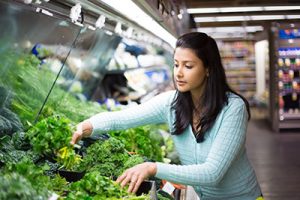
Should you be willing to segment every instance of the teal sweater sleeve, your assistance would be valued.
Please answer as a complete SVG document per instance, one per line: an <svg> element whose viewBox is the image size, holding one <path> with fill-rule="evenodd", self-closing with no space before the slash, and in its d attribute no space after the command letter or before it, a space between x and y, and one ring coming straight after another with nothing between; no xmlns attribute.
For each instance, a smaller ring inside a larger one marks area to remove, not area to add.
<svg viewBox="0 0 300 200"><path fill-rule="evenodd" d="M157 163L157 172L156 177L177 183L188 185L193 185L212 186L217 185L226 173L235 159L241 151L245 144L248 115L246 109L244 102L239 98L231 98L228 105L224 107L221 113L222 119L217 121L214 125L219 127L215 134L215 136L211 141L209 152L205 161L201 164L181 165L174 165L161 163ZM185 155L187 158L189 155Z"/></svg>
<svg viewBox="0 0 300 200"><path fill-rule="evenodd" d="M163 93L156 96L144 103L140 104L136 106L130 107L120 111L108 112L103 112L93 116L87 120L91 122L93 129L93 133L91 134L105 132L112 130L121 130L148 124L154 124L163 123L167 122L167 108L170 101L170 97L174 96L174 91L169 91L164 93Z"/></svg>

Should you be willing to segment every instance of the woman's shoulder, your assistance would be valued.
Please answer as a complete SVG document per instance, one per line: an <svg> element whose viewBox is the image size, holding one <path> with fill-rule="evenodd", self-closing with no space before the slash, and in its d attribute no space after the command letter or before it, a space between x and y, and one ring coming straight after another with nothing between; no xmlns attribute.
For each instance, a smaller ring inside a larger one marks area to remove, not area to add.
<svg viewBox="0 0 300 200"><path fill-rule="evenodd" d="M245 106L245 103L243 99L239 96L238 95L231 92L229 92L227 93L228 101L227 107L233 107L231 106L236 107Z"/></svg>
<svg viewBox="0 0 300 200"><path fill-rule="evenodd" d="M147 101L149 102L153 102L157 104L170 104L173 100L176 94L176 91L174 90L170 90L168 91L162 92L156 95L152 98ZM147 102L146 100L145 103Z"/></svg>
<svg viewBox="0 0 300 200"><path fill-rule="evenodd" d="M158 94L157 96L163 98L169 98L173 99L174 98L176 94L176 90L169 90Z"/></svg>
<svg viewBox="0 0 300 200"><path fill-rule="evenodd" d="M157 97L168 102L168 103L172 103L176 95L176 90L168 90L170 91L166 91L161 93L157 95Z"/></svg>

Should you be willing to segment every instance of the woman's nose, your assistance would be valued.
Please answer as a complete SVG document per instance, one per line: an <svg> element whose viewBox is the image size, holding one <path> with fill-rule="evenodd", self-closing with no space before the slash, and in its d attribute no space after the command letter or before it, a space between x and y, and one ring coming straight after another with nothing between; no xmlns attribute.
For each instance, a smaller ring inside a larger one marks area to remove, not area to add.
<svg viewBox="0 0 300 200"><path fill-rule="evenodd" d="M175 71L175 76L180 77L182 77L183 73L182 74L182 69L179 65L176 69L175 67L174 73Z"/></svg>

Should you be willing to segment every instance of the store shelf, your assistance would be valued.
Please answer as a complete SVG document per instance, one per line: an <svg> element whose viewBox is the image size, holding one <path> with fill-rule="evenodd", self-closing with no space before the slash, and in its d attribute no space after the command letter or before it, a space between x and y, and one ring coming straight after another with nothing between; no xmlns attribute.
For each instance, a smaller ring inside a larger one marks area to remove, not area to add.
<svg viewBox="0 0 300 200"><path fill-rule="evenodd" d="M284 113L280 115L280 117L282 120L280 121L287 120L291 120L298 119L299 121L300 117L300 113L299 110L295 113Z"/></svg>
<svg viewBox="0 0 300 200"><path fill-rule="evenodd" d="M254 101L253 101L256 89L256 77L255 66L254 47L254 43L251 41L224 41L219 43L221 56L228 82L231 87L246 98L252 105ZM248 92L251 91L251 93Z"/></svg>
<svg viewBox="0 0 300 200"><path fill-rule="evenodd" d="M299 119L297 120L288 120L281 122L279 122L279 127L277 128L282 129L299 129L300 127Z"/></svg>
<svg viewBox="0 0 300 200"><path fill-rule="evenodd" d="M275 57L273 61L274 65L273 71L275 76L270 84L274 86L273 97L271 100L273 109L273 120L278 120L277 122L272 122L273 124L273 128L276 127L276 123L277 123L277 130L283 129L300 128L300 78L300 32L300 24L295 24L292 26L286 23L273 23L274 27L276 27L276 31L274 33L274 45L273 54Z"/></svg>

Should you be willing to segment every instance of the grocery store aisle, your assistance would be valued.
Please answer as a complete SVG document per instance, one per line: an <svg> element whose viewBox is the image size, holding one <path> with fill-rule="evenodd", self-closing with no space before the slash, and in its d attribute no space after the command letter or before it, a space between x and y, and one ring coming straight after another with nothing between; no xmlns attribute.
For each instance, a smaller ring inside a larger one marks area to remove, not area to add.
<svg viewBox="0 0 300 200"><path fill-rule="evenodd" d="M255 119L250 121L248 128L247 149L249 157L255 169L265 200L300 200L300 154L300 131L294 132L273 133L264 119Z"/></svg>

